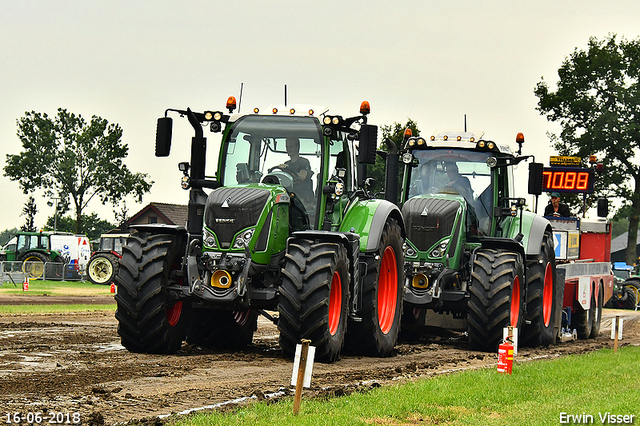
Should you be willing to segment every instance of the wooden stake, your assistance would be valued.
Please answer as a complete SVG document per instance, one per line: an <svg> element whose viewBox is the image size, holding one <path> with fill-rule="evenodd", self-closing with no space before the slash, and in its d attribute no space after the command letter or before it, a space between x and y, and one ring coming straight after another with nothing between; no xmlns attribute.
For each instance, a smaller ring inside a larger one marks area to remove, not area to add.
<svg viewBox="0 0 640 426"><path fill-rule="evenodd" d="M305 373L307 361L308 351L311 341L306 339L301 340L302 346L300 359L295 393L293 409L293 414L298 416L301 403L301 399L303 387Z"/></svg>

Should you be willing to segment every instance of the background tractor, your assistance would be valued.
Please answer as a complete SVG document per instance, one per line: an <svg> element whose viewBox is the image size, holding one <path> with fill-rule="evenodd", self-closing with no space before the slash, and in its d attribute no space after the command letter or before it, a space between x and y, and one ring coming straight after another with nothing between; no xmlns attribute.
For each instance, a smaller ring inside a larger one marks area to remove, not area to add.
<svg viewBox="0 0 640 426"><path fill-rule="evenodd" d="M119 260L122 256L122 246L124 245L129 234L116 233L112 234L101 234L98 248L92 254L87 267L87 274L91 282L95 284L104 285L110 284L114 279L117 274L119 266Z"/></svg>
<svg viewBox="0 0 640 426"><path fill-rule="evenodd" d="M51 245L50 234L45 232L27 232L19 231L15 236L5 247L4 253L0 253L0 261L6 261L10 262L15 261L23 262L22 266L23 272L31 278L38 278L42 277L45 271L45 264L50 262L61 263L65 262L59 251L51 249ZM60 276L61 270L54 275Z"/></svg>
<svg viewBox="0 0 640 426"><path fill-rule="evenodd" d="M291 357L301 339L310 339L319 361L332 362L338 358L344 346L367 355L387 356L392 353L400 327L404 273L404 222L399 208L390 201L372 197L366 166L375 162L378 127L367 124L368 102L363 102L360 115L350 118L329 114L327 108L304 106L273 106L266 113L234 114L235 98L226 102L229 113L214 111L169 110L157 121L156 156L169 156L172 128L171 111L187 118L195 132L191 146L191 161L180 163L183 189L189 189L189 210L186 228L170 226L135 226L124 247L116 282L118 286L116 319L123 346L134 352L169 353L179 350L183 341L205 347L240 347L251 342L259 313L277 324L283 353ZM205 176L206 141L203 128L222 133L217 168L213 177Z"/></svg>
<svg viewBox="0 0 640 426"><path fill-rule="evenodd" d="M403 328L410 334L419 333L425 324L467 331L471 345L478 350L495 351L503 336L503 328L510 325L518 328L521 343L544 346L554 342L560 328L563 284L557 280L551 225L548 220L524 209L525 200L514 196L513 167L532 157L520 155L524 136L518 134L519 151L515 153L507 146L484 140L470 132L442 132L427 139L420 137L408 137L400 154L405 165L401 202L407 229ZM540 195L542 183L542 164L531 163L529 192Z"/></svg>

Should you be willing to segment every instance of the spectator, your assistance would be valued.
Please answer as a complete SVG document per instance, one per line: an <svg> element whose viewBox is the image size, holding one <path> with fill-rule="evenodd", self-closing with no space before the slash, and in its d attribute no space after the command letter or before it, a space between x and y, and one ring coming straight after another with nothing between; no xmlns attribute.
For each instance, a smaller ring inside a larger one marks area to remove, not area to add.
<svg viewBox="0 0 640 426"><path fill-rule="evenodd" d="M560 202L560 194L557 192L553 192L550 194L551 198L550 203L546 207L544 212L544 216L568 217L572 216L568 205Z"/></svg>

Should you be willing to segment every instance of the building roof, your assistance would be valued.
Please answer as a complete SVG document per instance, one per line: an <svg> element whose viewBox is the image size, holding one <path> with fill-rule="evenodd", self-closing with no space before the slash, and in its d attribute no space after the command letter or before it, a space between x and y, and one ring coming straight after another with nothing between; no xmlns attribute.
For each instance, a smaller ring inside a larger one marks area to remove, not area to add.
<svg viewBox="0 0 640 426"><path fill-rule="evenodd" d="M135 223L136 219L148 213L155 213L158 217L159 222L174 225L185 226L187 221L188 213L188 206L186 205L153 202L151 202L146 206L130 218L127 222L127 224Z"/></svg>
<svg viewBox="0 0 640 426"><path fill-rule="evenodd" d="M626 250L627 246L628 238L628 232L624 232L624 233L615 238L611 242L611 254L619 251ZM637 239L638 245L640 245L640 229L638 232Z"/></svg>

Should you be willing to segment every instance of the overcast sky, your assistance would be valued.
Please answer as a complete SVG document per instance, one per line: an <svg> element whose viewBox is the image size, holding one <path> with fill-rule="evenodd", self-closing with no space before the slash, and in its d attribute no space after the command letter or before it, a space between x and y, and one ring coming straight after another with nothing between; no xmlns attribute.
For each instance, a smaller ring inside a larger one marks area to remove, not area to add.
<svg viewBox="0 0 640 426"><path fill-rule="evenodd" d="M590 36L603 40L610 32L634 40L640 35L640 2L636 0L615 1L574 0L502 1L493 0L403 1L305 1L301 0L235 1L24 1L1 0L0 31L0 164L4 169L7 154L17 154L23 149L16 135L16 120L32 110L54 116L59 106L89 119L94 114L123 127L123 141L130 149L126 163L132 171L149 173L155 183L140 205L128 199L127 206L132 214L151 201L187 204L188 194L181 189L177 162L189 160L190 128L186 120L174 120L173 152L169 158L154 158L155 124L166 108L222 110L228 95L238 96L243 82L242 111L282 102L286 83L289 103L325 104L333 112L345 116L357 115L361 100L369 100L372 111L368 122L382 125L414 119L425 136L436 129L461 130L465 113L469 130L485 130L485 138L515 146L516 133L525 133L524 151L547 163L552 151L546 131L558 132L557 125L546 121L535 109L537 100L532 91L542 77L554 88L561 63L576 48L585 49ZM0 230L21 226L26 220L19 215L28 197L1 172ZM35 193L38 209L36 224L41 227L53 212L40 192ZM101 218L114 222L112 206L102 206L96 198L85 213L96 211ZM212 175L218 140L215 135L207 133L209 142L209 170Z"/></svg>

